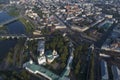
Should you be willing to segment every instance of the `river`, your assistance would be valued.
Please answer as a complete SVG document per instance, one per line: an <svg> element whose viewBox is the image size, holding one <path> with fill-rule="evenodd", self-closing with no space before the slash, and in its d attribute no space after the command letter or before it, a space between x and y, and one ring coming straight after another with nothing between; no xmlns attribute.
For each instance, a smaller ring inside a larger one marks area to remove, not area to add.
<svg viewBox="0 0 120 80"><path fill-rule="evenodd" d="M24 25L19 21L14 21L16 22L11 23L7 25L6 24L7 30L7 32L10 34L22 34L26 33ZM15 40L10 39L8 40L1 40L0 43L0 58L5 58L3 57L7 54L5 53L8 53L9 50L14 47L17 42L17 40L13 39ZM10 19L12 18L14 18L5 12L0 12L0 23L1 23Z"/></svg>

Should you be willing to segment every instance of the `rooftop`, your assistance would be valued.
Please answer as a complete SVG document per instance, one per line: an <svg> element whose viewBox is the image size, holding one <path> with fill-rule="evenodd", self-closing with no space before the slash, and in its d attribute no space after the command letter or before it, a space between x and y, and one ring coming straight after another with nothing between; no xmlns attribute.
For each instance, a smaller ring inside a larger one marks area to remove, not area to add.
<svg viewBox="0 0 120 80"><path fill-rule="evenodd" d="M113 31L116 32L120 33L120 24L114 28Z"/></svg>
<svg viewBox="0 0 120 80"><path fill-rule="evenodd" d="M51 78L53 79L51 80L58 80L59 76L55 74L50 71L39 65L33 64L35 63L30 64L28 61L26 64L26 67L33 71L35 73L37 71L38 71L46 75Z"/></svg>
<svg viewBox="0 0 120 80"><path fill-rule="evenodd" d="M46 57L49 59L53 59L54 57L51 50L50 50L46 52Z"/></svg>
<svg viewBox="0 0 120 80"><path fill-rule="evenodd" d="M38 43L38 49L36 49L40 52L44 52L44 49L45 45L44 47L45 41L40 40Z"/></svg>
<svg viewBox="0 0 120 80"><path fill-rule="evenodd" d="M115 51L118 52L120 52L120 35L118 33L114 32L113 32L111 36L105 41L102 47L102 49Z"/></svg>
<svg viewBox="0 0 120 80"><path fill-rule="evenodd" d="M69 79L63 76L62 77L58 75L57 75L54 73L50 71L39 65L37 65L34 63L31 64L30 62L27 62L25 65L26 68L30 70L28 71L30 71L35 74L39 73L40 74L46 77L47 78L49 78L51 80L69 80Z"/></svg>
<svg viewBox="0 0 120 80"><path fill-rule="evenodd" d="M120 71L117 66L114 65L110 68L112 68L112 72L113 74L114 80L120 80Z"/></svg>
<svg viewBox="0 0 120 80"><path fill-rule="evenodd" d="M101 62L101 72L102 80L109 80L108 72L107 68L108 70L107 66L107 62L103 60Z"/></svg>

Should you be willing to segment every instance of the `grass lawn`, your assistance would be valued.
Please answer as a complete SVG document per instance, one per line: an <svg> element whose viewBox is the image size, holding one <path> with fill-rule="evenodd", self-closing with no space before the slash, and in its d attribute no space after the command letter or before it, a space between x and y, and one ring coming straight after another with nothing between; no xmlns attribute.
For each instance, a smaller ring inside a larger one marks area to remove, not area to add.
<svg viewBox="0 0 120 80"><path fill-rule="evenodd" d="M18 16L19 16L19 11L16 7L12 6L13 7L10 7L8 14L11 16L15 16L13 17Z"/></svg>
<svg viewBox="0 0 120 80"><path fill-rule="evenodd" d="M33 24L25 19L24 18L20 18L19 21L21 21L24 25L27 33L31 33L34 29L34 24Z"/></svg>

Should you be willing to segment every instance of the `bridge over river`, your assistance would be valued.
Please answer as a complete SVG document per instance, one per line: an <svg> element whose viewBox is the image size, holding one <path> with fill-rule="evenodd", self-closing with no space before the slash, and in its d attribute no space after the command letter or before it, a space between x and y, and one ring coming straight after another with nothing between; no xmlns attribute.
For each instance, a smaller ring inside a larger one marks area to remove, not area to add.
<svg viewBox="0 0 120 80"><path fill-rule="evenodd" d="M9 38L14 39L16 39L25 38L30 41L32 40L45 39L45 37L43 35L35 37L31 37L24 34L19 34L21 35L17 34L5 34L7 35L2 34L1 33L0 38L11 39Z"/></svg>
<svg viewBox="0 0 120 80"><path fill-rule="evenodd" d="M19 16L8 20L1 23L0 22L0 27L4 27L3 26L13 22L19 19L21 16Z"/></svg>

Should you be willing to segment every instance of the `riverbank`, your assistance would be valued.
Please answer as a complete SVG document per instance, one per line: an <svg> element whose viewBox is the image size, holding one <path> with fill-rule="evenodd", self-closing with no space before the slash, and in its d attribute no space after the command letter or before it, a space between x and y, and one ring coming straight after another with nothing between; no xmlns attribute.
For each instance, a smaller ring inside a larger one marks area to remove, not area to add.
<svg viewBox="0 0 120 80"><path fill-rule="evenodd" d="M1 28L0 26L0 30L7 30L6 26L2 26Z"/></svg>
<svg viewBox="0 0 120 80"><path fill-rule="evenodd" d="M20 18L19 21L23 23L25 27L26 31L28 34L32 34L32 33L34 29L34 24L33 24L24 18Z"/></svg>
<svg viewBox="0 0 120 80"><path fill-rule="evenodd" d="M0 9L4 8L3 7L2 3L1 5L0 3Z"/></svg>
<svg viewBox="0 0 120 80"><path fill-rule="evenodd" d="M9 40L3 39L1 40L0 41L0 57L3 61L4 60L7 54L11 49L12 48L16 45L17 40L15 40L7 39Z"/></svg>
<svg viewBox="0 0 120 80"><path fill-rule="evenodd" d="M7 40L6 38L1 38L0 36L0 41Z"/></svg>
<svg viewBox="0 0 120 80"><path fill-rule="evenodd" d="M0 67L2 66L5 68L2 68L6 70L7 69L19 68L22 67L23 61L25 61L27 59L27 55L26 54L22 54L24 53L24 49L25 49L24 43L26 39L18 39L20 40L16 40L16 44L14 44L14 46L7 51L5 55L4 53L4 57L2 56L0 57L2 60L2 64L1 62ZM0 70L1 70L1 69L0 68Z"/></svg>
<svg viewBox="0 0 120 80"><path fill-rule="evenodd" d="M8 13L9 15L14 17L19 16L19 11L16 7L12 6L11 6L8 11Z"/></svg>

